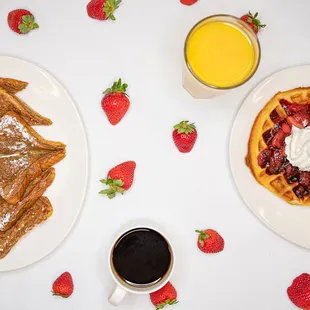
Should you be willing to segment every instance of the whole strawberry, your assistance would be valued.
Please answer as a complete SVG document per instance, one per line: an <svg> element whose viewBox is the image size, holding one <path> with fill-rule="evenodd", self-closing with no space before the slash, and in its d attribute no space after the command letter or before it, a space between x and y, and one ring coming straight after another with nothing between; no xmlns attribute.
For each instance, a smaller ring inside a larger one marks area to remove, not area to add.
<svg viewBox="0 0 310 310"><path fill-rule="evenodd" d="M177 293L175 289L172 284L169 281L166 285L159 290L155 292L150 294L150 298L152 303L156 308L156 310L162 309L167 305L173 305L178 303L177 298Z"/></svg>
<svg viewBox="0 0 310 310"><path fill-rule="evenodd" d="M180 0L181 3L185 5L189 6L197 2L199 0Z"/></svg>
<svg viewBox="0 0 310 310"><path fill-rule="evenodd" d="M33 15L30 11L23 9L17 9L10 12L9 12L7 20L8 22L9 27L15 32L19 34L26 34L32 30L38 28L39 28L38 24L36 23Z"/></svg>
<svg viewBox="0 0 310 310"><path fill-rule="evenodd" d="M87 12L89 17L100 20L105 20L109 19L113 20L113 21L117 19L113 16L115 11L119 6L122 0L92 0L88 3L87 8Z"/></svg>
<svg viewBox="0 0 310 310"><path fill-rule="evenodd" d="M288 296L293 303L298 307L305 310L310 310L310 276L308 273L304 273L299 276L295 278L292 284L287 290L287 292Z"/></svg>
<svg viewBox="0 0 310 310"><path fill-rule="evenodd" d="M241 19L247 23L248 23L251 28L253 29L256 34L261 30L259 29L266 27L266 25L262 24L258 18L258 13L256 13L253 15L250 11L249 13L242 16Z"/></svg>
<svg viewBox="0 0 310 310"><path fill-rule="evenodd" d="M53 295L62 296L60 297L66 298L70 297L72 295L74 288L74 286L71 274L69 272L65 272L59 276L55 281L52 288Z"/></svg>
<svg viewBox="0 0 310 310"><path fill-rule="evenodd" d="M134 178L134 172L136 167L136 163L133 161L128 161L118 165L113 168L108 172L107 179L103 179L99 181L109 186L109 188L105 190L100 191L99 194L103 194L107 195L109 199L111 199L115 197L117 192L123 195L125 191L129 189L132 185Z"/></svg>
<svg viewBox="0 0 310 310"><path fill-rule="evenodd" d="M101 102L102 107L106 114L110 123L113 125L117 125L124 116L128 110L130 105L130 102L126 93L128 85L126 84L122 84L122 80L120 79L116 82L114 82L112 87L104 91L104 96Z"/></svg>
<svg viewBox="0 0 310 310"><path fill-rule="evenodd" d="M183 121L178 124L174 126L173 137L174 142L180 152L185 153L187 153L191 151L197 139L197 132L194 123L190 124L189 125L189 121Z"/></svg>
<svg viewBox="0 0 310 310"><path fill-rule="evenodd" d="M196 233L199 233L198 241L197 243L198 247L202 252L207 253L216 253L221 252L224 248L224 241L222 237L215 231L211 229L206 229L208 230L195 230Z"/></svg>

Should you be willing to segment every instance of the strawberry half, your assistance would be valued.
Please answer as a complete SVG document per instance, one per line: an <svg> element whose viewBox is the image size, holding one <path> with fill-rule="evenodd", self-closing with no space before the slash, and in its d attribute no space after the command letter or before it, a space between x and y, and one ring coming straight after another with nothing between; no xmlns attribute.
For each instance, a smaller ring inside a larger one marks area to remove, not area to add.
<svg viewBox="0 0 310 310"><path fill-rule="evenodd" d="M189 121L183 121L178 124L174 126L173 137L174 142L179 151L183 153L187 153L191 151L192 150L197 139L197 131L195 126L194 123L189 124Z"/></svg>
<svg viewBox="0 0 310 310"><path fill-rule="evenodd" d="M290 125L294 125L294 126L299 128L303 128L307 127L310 123L310 112L308 108L306 110L302 110L293 115L288 117L287 120L287 121Z"/></svg>
<svg viewBox="0 0 310 310"><path fill-rule="evenodd" d="M284 145L285 139L287 136L287 135L281 128L274 136L271 143L271 146L275 148L280 148ZM285 125L285 130L287 130ZM287 126L289 127L288 124Z"/></svg>
<svg viewBox="0 0 310 310"><path fill-rule="evenodd" d="M129 189L132 185L134 178L134 172L137 164L133 161L128 161L118 165L113 168L108 172L107 179L100 180L101 183L106 184L110 188L100 191L99 194L107 195L110 200L115 197L117 192L123 195L125 191Z"/></svg>
<svg viewBox="0 0 310 310"><path fill-rule="evenodd" d="M291 103L284 99L282 99L279 101L281 105L285 111L288 116L291 116L297 113L298 112L306 110L308 107L308 105L306 104L299 104Z"/></svg>
<svg viewBox="0 0 310 310"><path fill-rule="evenodd" d="M256 34L258 33L260 29L266 27L266 25L265 24L261 24L260 20L258 18L258 13L256 13L253 15L250 11L249 13L242 16L241 19L247 23L253 30L255 33Z"/></svg>

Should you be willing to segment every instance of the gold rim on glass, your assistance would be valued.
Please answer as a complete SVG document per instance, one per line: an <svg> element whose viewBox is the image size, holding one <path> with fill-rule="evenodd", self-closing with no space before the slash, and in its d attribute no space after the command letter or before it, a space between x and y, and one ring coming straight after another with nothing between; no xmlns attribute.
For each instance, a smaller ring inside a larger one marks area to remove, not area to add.
<svg viewBox="0 0 310 310"><path fill-rule="evenodd" d="M208 87L215 89L222 90L226 90L236 88L244 84L251 79L256 72L259 66L261 58L261 49L259 41L256 34L255 33L251 27L245 22L239 18L236 17L231 15L225 14L219 14L215 15L212 15L205 18L204 18L196 23L191 29L188 34L185 41L184 48L184 56L186 65L188 69L194 78L199 82ZM252 42L252 40L251 39L255 40L257 44L257 49L258 57L257 55L256 65L253 71L245 80L238 84L232 86L226 87L220 87L209 84L205 82L198 77L196 75L189 65L189 63L186 51L189 38L193 32L199 25L208 20L214 18L228 18L232 19L236 21L236 24L240 23L243 27L247 29L252 36L252 37L248 34L246 34Z"/></svg>

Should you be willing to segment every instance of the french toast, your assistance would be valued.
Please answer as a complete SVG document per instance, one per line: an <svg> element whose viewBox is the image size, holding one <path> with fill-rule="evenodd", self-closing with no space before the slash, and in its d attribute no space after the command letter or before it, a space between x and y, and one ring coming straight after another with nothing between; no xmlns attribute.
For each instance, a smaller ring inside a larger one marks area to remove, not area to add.
<svg viewBox="0 0 310 310"><path fill-rule="evenodd" d="M8 92L5 88L1 87L0 83L0 117L7 113L8 111L12 111L20 115L28 124L32 126L39 125L51 125L53 121L41 115L28 106L27 104L13 94Z"/></svg>
<svg viewBox="0 0 310 310"><path fill-rule="evenodd" d="M28 83L23 81L18 80L9 78L0 78L0 88L1 88L5 89L8 93L13 94L13 95L23 90L27 87Z"/></svg>
<svg viewBox="0 0 310 310"><path fill-rule="evenodd" d="M246 162L257 182L288 203L293 205L306 206L310 206L310 172L301 170L290 163L285 152L286 138L290 136L293 125L302 128L310 126L310 87L306 88L298 88L278 93L272 98L267 103L259 113L253 125L250 135L248 146L248 152L246 158Z"/></svg>
<svg viewBox="0 0 310 310"><path fill-rule="evenodd" d="M55 168L50 168L39 175L36 179L31 182L27 188L25 193L21 200L14 205L7 203L4 199L0 198L0 231L4 232L11 228L28 208L29 208L42 196L45 191L52 183L55 177Z"/></svg>
<svg viewBox="0 0 310 310"><path fill-rule="evenodd" d="M60 142L54 142L45 140L17 114L13 112L8 112L0 118L0 196L10 204L14 204L18 203L24 194L30 182L40 175L44 171L51 167L65 157L66 153L66 145Z"/></svg>
<svg viewBox="0 0 310 310"><path fill-rule="evenodd" d="M8 230L4 232L0 232L0 259L4 258L10 251L17 242L26 234L36 226L40 224L46 220L52 215L53 211L52 205L47 197L42 197L37 200L37 202L24 213L16 223L15 225Z"/></svg>

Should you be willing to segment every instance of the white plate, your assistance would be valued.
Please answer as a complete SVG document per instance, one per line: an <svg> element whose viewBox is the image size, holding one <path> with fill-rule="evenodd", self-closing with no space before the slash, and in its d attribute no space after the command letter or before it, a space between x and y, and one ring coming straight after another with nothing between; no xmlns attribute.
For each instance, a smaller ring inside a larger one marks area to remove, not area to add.
<svg viewBox="0 0 310 310"><path fill-rule="evenodd" d="M12 57L0 56L0 76L15 78L29 82L28 87L17 95L42 115L50 118L54 124L50 126L37 126L36 130L47 139L64 142L67 146L67 157L55 166L56 172L56 177L53 183L44 195L48 197L53 205L54 213L48 220L35 228L19 241L7 256L0 261L0 271L6 271L21 268L38 261L55 249L64 239L72 227L78 215L82 205L87 185L88 167L88 156L85 132L78 112L72 99L62 85L46 71L31 63Z"/></svg>
<svg viewBox="0 0 310 310"><path fill-rule="evenodd" d="M267 226L284 238L294 243L304 247L310 249L310 207L305 207L291 206L273 194L268 190L256 182L250 171L245 164L244 158L247 152L247 145L249 136L254 120L259 112L271 97L275 95L278 91L283 91L302 86L310 86L310 65L305 65L286 69L270 76L257 86L246 99L238 112L232 131L230 143L230 161L233 176L238 189L245 202L258 218Z"/></svg>

